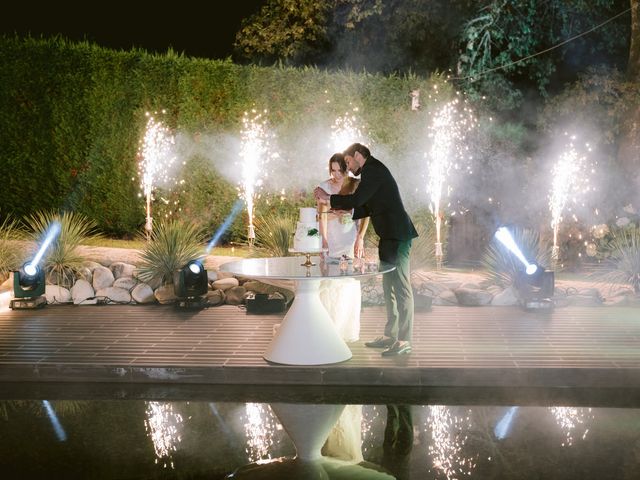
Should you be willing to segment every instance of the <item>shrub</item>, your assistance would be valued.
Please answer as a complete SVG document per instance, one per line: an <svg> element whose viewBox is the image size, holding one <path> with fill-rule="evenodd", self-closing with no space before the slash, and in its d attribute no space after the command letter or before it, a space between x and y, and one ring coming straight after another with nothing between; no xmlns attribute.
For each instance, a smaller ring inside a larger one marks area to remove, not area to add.
<svg viewBox="0 0 640 480"><path fill-rule="evenodd" d="M608 243L604 247L606 256L603 269L594 273L594 277L612 286L616 284L622 284L631 286L635 294L640 294L640 226L632 225L628 227L616 230L612 230L612 236Z"/></svg>
<svg viewBox="0 0 640 480"><path fill-rule="evenodd" d="M84 259L77 251L77 247L90 239L98 236L95 230L95 222L80 214L72 212L64 212L60 213L53 211L44 212L40 211L28 217L26 223L31 230L31 234L36 246L41 246L55 223L59 223L60 231L51 242L43 256L45 273L48 282L68 287L72 286Z"/></svg>
<svg viewBox="0 0 640 480"><path fill-rule="evenodd" d="M141 253L141 260L137 270L138 278L147 283L167 284L173 282L173 273L190 261L204 258L203 237L197 225L176 220L168 220L164 219L157 224L152 232L150 239Z"/></svg>
<svg viewBox="0 0 640 480"><path fill-rule="evenodd" d="M289 250L295 230L297 222L297 217L291 213L281 213L269 212L262 216L256 218L255 224L256 246L253 256L272 256L276 257L289 256Z"/></svg>
<svg viewBox="0 0 640 480"><path fill-rule="evenodd" d="M0 283L7 279L10 272L17 269L22 259L20 252L16 245L15 240L21 238L23 232L19 222L11 217L6 217L0 224Z"/></svg>

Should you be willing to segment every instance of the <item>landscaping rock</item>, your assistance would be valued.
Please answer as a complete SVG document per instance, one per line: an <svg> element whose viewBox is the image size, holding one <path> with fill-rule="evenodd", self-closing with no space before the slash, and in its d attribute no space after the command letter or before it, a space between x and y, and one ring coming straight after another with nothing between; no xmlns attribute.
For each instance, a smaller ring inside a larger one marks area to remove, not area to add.
<svg viewBox="0 0 640 480"><path fill-rule="evenodd" d="M74 304L80 304L86 301L87 299L95 297L95 292L93 288L89 282L84 279L78 279L74 285L71 289L71 297Z"/></svg>
<svg viewBox="0 0 640 480"><path fill-rule="evenodd" d="M455 294L452 290L445 290L438 296L433 299L433 305L440 305L444 306L451 305L458 305L458 300Z"/></svg>
<svg viewBox="0 0 640 480"><path fill-rule="evenodd" d="M460 305L467 306L478 306L487 305L491 303L492 298L492 294L484 290L479 289L467 288L459 288L453 291Z"/></svg>
<svg viewBox="0 0 640 480"><path fill-rule="evenodd" d="M97 266L93 271L93 278L92 282L93 288L97 291L109 287L113 285L115 279L113 273L109 268L102 266Z"/></svg>
<svg viewBox="0 0 640 480"><path fill-rule="evenodd" d="M156 300L153 289L149 285L145 283L138 283L131 292L131 296L135 302L141 304L154 303Z"/></svg>
<svg viewBox="0 0 640 480"><path fill-rule="evenodd" d="M220 278L217 271L207 270L207 274L208 282L210 283L214 282Z"/></svg>
<svg viewBox="0 0 640 480"><path fill-rule="evenodd" d="M45 295L46 299L49 304L64 303L69 303L71 300L71 294L69 290L63 287L56 285L50 285L48 283L45 287Z"/></svg>
<svg viewBox="0 0 640 480"><path fill-rule="evenodd" d="M130 276L121 277L116 279L113 284L114 287L122 288L130 292L131 292L133 288L137 285L138 281Z"/></svg>
<svg viewBox="0 0 640 480"><path fill-rule="evenodd" d="M177 300L177 296L175 294L174 288L173 284L168 284L159 287L155 290L154 295L157 300L160 304L169 304L173 303Z"/></svg>
<svg viewBox="0 0 640 480"><path fill-rule="evenodd" d="M97 267L101 267L103 266L99 263L94 261L86 260L82 262L82 266L88 268L92 273Z"/></svg>
<svg viewBox="0 0 640 480"><path fill-rule="evenodd" d="M491 301L491 305L500 306L510 306L518 304L518 297L516 292L514 288L511 286L494 295Z"/></svg>
<svg viewBox="0 0 640 480"><path fill-rule="evenodd" d="M414 307L415 311L421 312L430 311L432 308L433 301L433 297L425 295L418 293L414 293Z"/></svg>
<svg viewBox="0 0 640 480"><path fill-rule="evenodd" d="M234 274L230 273L231 272L219 271L214 272L217 274L217 279L221 279L234 277Z"/></svg>
<svg viewBox="0 0 640 480"><path fill-rule="evenodd" d="M107 301L107 303L131 303L132 298L128 290L122 288L111 286L96 291L96 297L101 298L105 298Z"/></svg>
<svg viewBox="0 0 640 480"><path fill-rule="evenodd" d="M93 277L92 270L85 266L81 266L77 272L77 277L78 279L82 279L86 281L90 284L92 284Z"/></svg>
<svg viewBox="0 0 640 480"><path fill-rule="evenodd" d="M222 278L215 281L212 285L213 289L219 289L225 291L231 288L239 286L239 282L236 278L232 277L225 277L227 278Z"/></svg>
<svg viewBox="0 0 640 480"><path fill-rule="evenodd" d="M110 265L110 268L114 275L114 278L117 279L124 277L133 277L134 272L136 268L134 265L123 262L115 262Z"/></svg>
<svg viewBox="0 0 640 480"><path fill-rule="evenodd" d="M245 303L245 295L247 291L244 286L236 286L224 290L225 298L225 303L231 305L239 305Z"/></svg>
<svg viewBox="0 0 640 480"><path fill-rule="evenodd" d="M225 303L225 292L221 290L210 290L206 296L207 302L209 306L217 306L221 305Z"/></svg>

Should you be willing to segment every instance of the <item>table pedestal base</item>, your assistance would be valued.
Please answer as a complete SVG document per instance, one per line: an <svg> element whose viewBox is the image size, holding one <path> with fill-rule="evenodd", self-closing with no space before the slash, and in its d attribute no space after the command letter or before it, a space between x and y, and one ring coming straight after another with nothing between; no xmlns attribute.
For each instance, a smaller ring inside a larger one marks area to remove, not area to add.
<svg viewBox="0 0 640 480"><path fill-rule="evenodd" d="M316 365L336 363L348 360L352 357L351 351L337 332L329 315L322 303L319 296L319 289L321 280L305 280L296 282L295 298L273 339L264 355L265 360L276 363L294 365Z"/></svg>

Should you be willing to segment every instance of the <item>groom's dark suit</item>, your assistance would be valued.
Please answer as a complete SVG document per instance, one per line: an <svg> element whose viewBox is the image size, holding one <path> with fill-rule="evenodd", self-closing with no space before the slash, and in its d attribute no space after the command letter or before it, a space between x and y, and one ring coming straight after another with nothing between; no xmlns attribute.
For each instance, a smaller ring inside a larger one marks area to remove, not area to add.
<svg viewBox="0 0 640 480"><path fill-rule="evenodd" d="M388 320L385 329L385 336L402 340L411 340L413 317L413 296L410 280L409 257L411 240L418 236L416 230L403 205L397 184L387 167L374 157L369 156L362 167L360 184L352 195L330 195L331 208L343 210L354 209L353 220L369 216L379 240L379 260L395 264L397 269L384 276L383 285L388 315Z"/></svg>

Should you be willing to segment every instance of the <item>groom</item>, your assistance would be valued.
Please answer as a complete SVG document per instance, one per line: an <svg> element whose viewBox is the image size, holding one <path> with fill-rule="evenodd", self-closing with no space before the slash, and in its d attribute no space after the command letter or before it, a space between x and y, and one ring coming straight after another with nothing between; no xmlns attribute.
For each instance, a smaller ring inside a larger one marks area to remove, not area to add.
<svg viewBox="0 0 640 480"><path fill-rule="evenodd" d="M418 236L413 224L404 208L397 184L387 167L371 155L369 149L360 143L354 143L343 152L349 171L355 175L361 175L361 180L355 192L349 195L329 195L319 187L314 190L315 200L329 204L332 209L343 210L354 209L353 220L369 217L379 238L379 259L384 262L394 264L396 269L383 275L383 287L387 312L387 321L383 336L364 344L368 347L385 348L381 356L393 356L411 353L411 343L414 308L413 294L410 279L410 266L409 259L412 239Z"/></svg>

